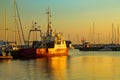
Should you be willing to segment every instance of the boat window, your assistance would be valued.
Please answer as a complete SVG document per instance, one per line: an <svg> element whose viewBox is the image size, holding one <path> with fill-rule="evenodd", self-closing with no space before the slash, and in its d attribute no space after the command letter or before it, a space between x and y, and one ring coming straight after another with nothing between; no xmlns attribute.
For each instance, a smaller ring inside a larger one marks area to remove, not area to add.
<svg viewBox="0 0 120 80"><path fill-rule="evenodd" d="M52 41L47 43L46 44L47 48L54 48L54 42Z"/></svg>
<svg viewBox="0 0 120 80"><path fill-rule="evenodd" d="M62 44L64 44L64 41L62 41Z"/></svg>
<svg viewBox="0 0 120 80"><path fill-rule="evenodd" d="M58 41L57 44L61 44L61 41Z"/></svg>

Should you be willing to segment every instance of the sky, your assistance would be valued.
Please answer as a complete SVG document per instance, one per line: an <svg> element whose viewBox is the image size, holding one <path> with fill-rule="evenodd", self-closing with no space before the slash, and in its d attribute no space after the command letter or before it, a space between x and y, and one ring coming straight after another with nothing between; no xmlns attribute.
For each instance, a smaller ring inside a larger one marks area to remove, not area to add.
<svg viewBox="0 0 120 80"><path fill-rule="evenodd" d="M77 43L79 43L84 36L85 41L86 40L90 40L90 36L92 37L93 33L92 35L93 24L95 24L94 31L96 43L98 42L98 41L98 37L100 41L99 42L104 43L111 42L112 24L114 24L114 32L116 32L117 32L118 23L119 25L120 23L120 0L16 0L19 10L19 12L26 39L27 39L29 29L32 27L32 21L36 21L38 25L40 25L43 30L47 25L47 17L46 12L48 7L50 8L52 17L51 18L53 31L54 30L58 31L56 32L61 32L64 34L64 38L72 40L72 42ZM6 8L6 24L8 28L8 33L12 33L8 35L9 40L12 40L13 34L11 30L15 30L13 29L14 27L14 0L0 0L0 26L4 27L5 20L4 16L5 10ZM4 32L5 31L0 32L3 34ZM115 33L116 35L117 37L117 34ZM99 37L98 35L99 33Z"/></svg>

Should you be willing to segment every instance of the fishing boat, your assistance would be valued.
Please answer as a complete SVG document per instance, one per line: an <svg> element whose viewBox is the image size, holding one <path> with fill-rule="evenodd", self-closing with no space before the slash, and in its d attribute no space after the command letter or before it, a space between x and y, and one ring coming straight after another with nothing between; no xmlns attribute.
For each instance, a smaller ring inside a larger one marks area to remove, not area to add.
<svg viewBox="0 0 120 80"><path fill-rule="evenodd" d="M67 56L68 54L68 49L67 45L70 45L68 44L67 43L66 41L61 39L61 34L57 34L52 37L53 38L55 39L53 40L48 40L50 41L46 40L44 42L45 44L46 45L42 47L42 46L36 49L36 57L41 57L42 56L43 57L47 56L45 57L58 56Z"/></svg>
<svg viewBox="0 0 120 80"><path fill-rule="evenodd" d="M39 40L30 41L31 33L34 32L32 33L37 32L35 33L39 32L40 33L40 37L42 37L41 29L36 28L36 23L37 25L36 21L33 26L35 27L29 30L28 39L25 44L24 47L19 50L19 54L20 54L19 58L22 59L27 59L36 58L36 53L35 52L36 48L40 45L41 40L37 41Z"/></svg>
<svg viewBox="0 0 120 80"><path fill-rule="evenodd" d="M48 24L46 34L42 35L42 30L35 27L35 28L29 31L28 41L28 45L29 47L21 49L20 51L21 53L21 58L27 59L32 58L48 57L57 56L67 56L68 54L68 48L70 47L71 41L67 40L65 40L64 41L63 36L61 32L56 33L55 31L54 33L51 27L50 17L51 15L49 9L47 13L48 15ZM29 46L30 44L29 45L30 39L29 41L30 37L30 33L33 31L38 31L40 32L40 36L41 40L39 41L32 41L32 45L31 47ZM36 26L36 23L35 24Z"/></svg>
<svg viewBox="0 0 120 80"><path fill-rule="evenodd" d="M42 39L40 47L36 48L36 57L42 57L40 56L44 57L45 55L45 57L58 56L67 56L68 54L68 48L70 47L71 41L68 41L64 40L61 32L58 33L54 32L53 31L51 27L51 23L50 18L51 16L49 8L47 13L48 17L48 22L47 31L45 36L42 36Z"/></svg>

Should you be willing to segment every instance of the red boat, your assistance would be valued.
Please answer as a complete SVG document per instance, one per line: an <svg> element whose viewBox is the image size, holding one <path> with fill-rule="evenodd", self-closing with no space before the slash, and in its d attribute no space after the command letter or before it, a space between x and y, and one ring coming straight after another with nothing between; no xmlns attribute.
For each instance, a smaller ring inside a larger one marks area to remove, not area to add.
<svg viewBox="0 0 120 80"><path fill-rule="evenodd" d="M70 41L63 40L63 38L62 33L58 33L54 32L53 31L51 27L50 16L51 15L49 9L47 13L48 15L48 23L46 35L44 35L46 34L42 35L42 30L39 29L35 27L34 28L30 30L28 38L28 47L30 44L29 45L30 40L29 42L30 38L30 34L33 30L34 32L38 31L40 32L40 36L41 40L39 41L33 41L33 43L31 47L21 49L20 52L21 52L21 56L19 57L24 58L36 58L45 57L60 56L67 56L68 54L68 48L71 43ZM35 25L36 27L36 22Z"/></svg>

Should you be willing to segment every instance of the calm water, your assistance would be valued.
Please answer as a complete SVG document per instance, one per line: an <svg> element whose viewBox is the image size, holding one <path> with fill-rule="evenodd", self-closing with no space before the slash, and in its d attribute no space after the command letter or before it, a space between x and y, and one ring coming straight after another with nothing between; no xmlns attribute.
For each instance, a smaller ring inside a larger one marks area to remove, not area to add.
<svg viewBox="0 0 120 80"><path fill-rule="evenodd" d="M43 58L31 60L4 60L0 61L0 80L120 80L120 52L81 52L77 50L70 50L69 52L69 56L48 58Z"/></svg>

